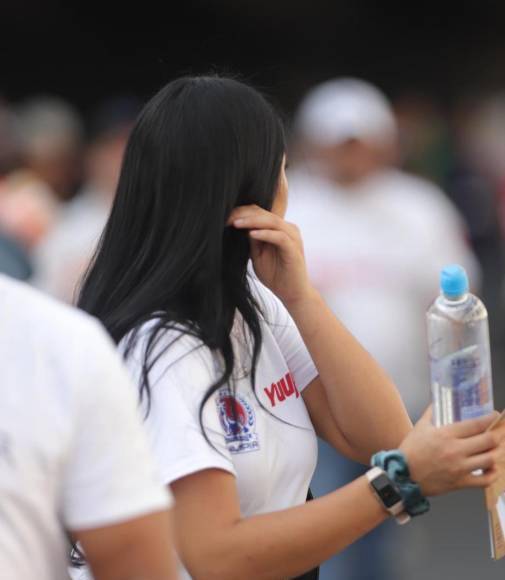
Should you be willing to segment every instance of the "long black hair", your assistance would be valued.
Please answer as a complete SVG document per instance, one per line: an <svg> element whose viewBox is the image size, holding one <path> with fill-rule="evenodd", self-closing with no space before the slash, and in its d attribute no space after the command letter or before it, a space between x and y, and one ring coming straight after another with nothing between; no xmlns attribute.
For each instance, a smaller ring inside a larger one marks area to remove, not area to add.
<svg viewBox="0 0 505 580"><path fill-rule="evenodd" d="M150 399L149 371L164 351L156 348L166 330L177 328L196 337L220 360L222 374L208 389L200 405L200 424L205 403L220 386L232 383L235 362L230 336L236 312L240 312L250 340L251 359L250 376L254 391L255 370L262 340L259 307L251 292L247 271L250 253L247 233L226 226L229 215L236 206L254 204L271 210L277 188L285 149L284 130L279 116L260 93L243 83L229 78L206 76L180 78L168 84L147 103L138 118L128 141L112 211L81 289L78 306L101 320L116 343L126 338L125 356L129 356L141 325L153 318L143 354L140 394Z"/></svg>

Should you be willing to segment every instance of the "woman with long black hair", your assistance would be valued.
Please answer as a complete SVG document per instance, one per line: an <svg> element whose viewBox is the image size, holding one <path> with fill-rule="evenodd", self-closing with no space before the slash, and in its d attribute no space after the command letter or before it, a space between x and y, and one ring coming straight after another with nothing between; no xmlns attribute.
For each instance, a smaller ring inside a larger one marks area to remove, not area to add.
<svg viewBox="0 0 505 580"><path fill-rule="evenodd" d="M503 451L503 432L493 435L482 433L492 419L484 418L439 429L432 428L428 411L414 430L393 384L373 360L337 320L311 285L306 272L301 238L295 226L283 220L287 199L284 132L278 115L257 91L229 78L195 77L170 82L147 104L137 120L127 146L113 209L80 294L79 306L99 318L119 346L138 385L147 428L163 480L175 493L175 530L183 577L210 580L297 577L376 527L391 514L403 521L428 509L426 497L459 488L488 485L495 476L494 462ZM347 456L367 464L379 450L394 450L374 456L375 469L345 487L312 502L305 502L316 459L316 433ZM471 475L478 468L485 470L482 475Z"/></svg>

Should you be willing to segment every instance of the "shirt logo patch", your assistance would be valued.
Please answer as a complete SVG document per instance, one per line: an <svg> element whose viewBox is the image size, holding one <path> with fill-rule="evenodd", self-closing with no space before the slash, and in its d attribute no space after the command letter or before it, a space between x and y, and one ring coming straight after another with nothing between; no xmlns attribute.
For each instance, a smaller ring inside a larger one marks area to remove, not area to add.
<svg viewBox="0 0 505 580"><path fill-rule="evenodd" d="M289 397L294 396L298 399L300 395L293 377L289 372L277 382L272 383L270 387L265 387L264 391L268 398L272 407L275 407L277 403L281 403Z"/></svg>
<svg viewBox="0 0 505 580"><path fill-rule="evenodd" d="M220 391L216 402L219 414L220 421L225 434L225 441L230 453L235 454L259 450L258 436L256 432L255 418L255 414L254 410L245 397L237 393L234 397L227 388Z"/></svg>

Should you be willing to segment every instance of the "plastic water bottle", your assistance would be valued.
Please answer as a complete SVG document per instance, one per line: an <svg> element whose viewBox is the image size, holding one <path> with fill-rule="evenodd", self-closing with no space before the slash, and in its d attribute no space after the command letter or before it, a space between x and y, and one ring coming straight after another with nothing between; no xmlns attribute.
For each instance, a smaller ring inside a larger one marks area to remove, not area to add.
<svg viewBox="0 0 505 580"><path fill-rule="evenodd" d="M467 274L461 266L451 265L442 270L440 279L441 293L428 310L427 317L434 425L439 426L488 414L493 411L493 396L491 362L487 311L480 299L470 293Z"/></svg>

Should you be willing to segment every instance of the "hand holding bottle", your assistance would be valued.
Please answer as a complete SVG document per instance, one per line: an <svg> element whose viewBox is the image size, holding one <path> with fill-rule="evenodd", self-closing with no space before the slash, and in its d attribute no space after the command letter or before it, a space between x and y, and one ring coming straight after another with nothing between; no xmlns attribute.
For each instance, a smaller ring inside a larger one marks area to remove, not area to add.
<svg viewBox="0 0 505 580"><path fill-rule="evenodd" d="M497 464L505 461L505 422L492 431L486 431L499 414L495 412L489 415L436 428L432 423L432 410L431 405L399 447L406 456L412 480L418 483L424 496L437 496L454 490L466 488L487 487L497 479ZM476 470L482 470L482 475L473 475Z"/></svg>

